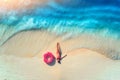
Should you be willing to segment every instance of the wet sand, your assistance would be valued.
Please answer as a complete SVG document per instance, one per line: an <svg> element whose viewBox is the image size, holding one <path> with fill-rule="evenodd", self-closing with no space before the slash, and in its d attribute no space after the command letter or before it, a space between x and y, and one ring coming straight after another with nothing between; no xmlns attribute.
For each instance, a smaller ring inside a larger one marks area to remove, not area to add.
<svg viewBox="0 0 120 80"><path fill-rule="evenodd" d="M82 48L75 47L76 45L74 44L79 44L78 41L80 42L79 39L72 39L66 40L62 38L64 37L56 36L56 35L40 31L25 31L27 32L22 32L14 36L10 39L3 45L0 48L0 71L1 69L0 76L0 80L5 80L3 79L12 80L41 80L39 79L46 80L76 80L115 80L113 79L118 80L120 79L119 73L120 75L120 61L118 60L114 60L108 57L107 57L101 53L91 50L87 49L80 47ZM43 54L47 51L51 51L56 57L56 43L59 42L61 47L62 52L62 56L64 56L66 54L68 55L61 61L61 65L56 62L54 64L50 65L45 64L43 60ZM91 43L91 44L95 45L97 43ZM86 41L86 39L84 38L82 39ZM81 43L85 43L82 41L81 39ZM87 43L90 43L89 40Z"/></svg>

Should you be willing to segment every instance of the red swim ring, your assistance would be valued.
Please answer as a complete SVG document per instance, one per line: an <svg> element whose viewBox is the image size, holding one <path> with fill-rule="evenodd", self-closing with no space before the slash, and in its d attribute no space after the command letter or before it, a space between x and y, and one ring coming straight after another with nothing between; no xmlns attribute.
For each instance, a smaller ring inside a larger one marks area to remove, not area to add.
<svg viewBox="0 0 120 80"><path fill-rule="evenodd" d="M50 64L54 61L55 57L54 56L51 52L48 52L44 54L44 61L46 64Z"/></svg>

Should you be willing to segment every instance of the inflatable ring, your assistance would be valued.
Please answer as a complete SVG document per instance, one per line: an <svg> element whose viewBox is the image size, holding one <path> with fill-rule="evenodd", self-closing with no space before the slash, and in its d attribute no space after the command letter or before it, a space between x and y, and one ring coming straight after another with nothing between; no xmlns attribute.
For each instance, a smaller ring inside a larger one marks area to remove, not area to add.
<svg viewBox="0 0 120 80"><path fill-rule="evenodd" d="M46 64L50 64L54 61L55 57L54 56L51 52L48 52L44 54L44 61Z"/></svg>

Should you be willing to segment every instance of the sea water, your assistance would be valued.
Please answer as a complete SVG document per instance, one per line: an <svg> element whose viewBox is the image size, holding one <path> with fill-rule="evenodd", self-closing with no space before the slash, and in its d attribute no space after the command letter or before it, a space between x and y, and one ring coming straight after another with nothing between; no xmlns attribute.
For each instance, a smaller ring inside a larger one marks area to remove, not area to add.
<svg viewBox="0 0 120 80"><path fill-rule="evenodd" d="M49 32L54 33L57 35L61 35L66 33L70 34L70 36L80 35L86 33L84 34L89 34L97 36L101 36L106 38L110 38L119 40L120 38L120 0L48 0L47 2L41 5L33 6L35 7L26 8L20 9L22 10L14 9L8 10L7 7L4 7L0 6L0 45L2 46L5 42L16 34L22 31L31 30L44 30Z"/></svg>

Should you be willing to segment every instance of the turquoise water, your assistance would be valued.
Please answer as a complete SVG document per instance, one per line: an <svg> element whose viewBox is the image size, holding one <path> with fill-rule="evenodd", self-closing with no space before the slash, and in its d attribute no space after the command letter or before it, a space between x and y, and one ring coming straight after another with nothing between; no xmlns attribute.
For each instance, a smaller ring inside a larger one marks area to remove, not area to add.
<svg viewBox="0 0 120 80"><path fill-rule="evenodd" d="M1 44L13 35L21 31L26 30L37 29L44 30L58 34L70 33L74 34L74 33L78 35L84 33L99 35L101 35L107 37L112 37L119 40L120 36L120 0L99 0L101 1L95 0L49 0L49 1L42 5L39 5L33 8L25 9L20 10L22 11L16 10L4 11L4 9L0 11L0 38ZM1 9L3 8L1 7L0 7Z"/></svg>

